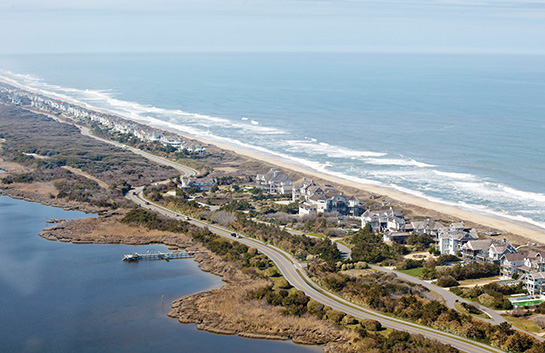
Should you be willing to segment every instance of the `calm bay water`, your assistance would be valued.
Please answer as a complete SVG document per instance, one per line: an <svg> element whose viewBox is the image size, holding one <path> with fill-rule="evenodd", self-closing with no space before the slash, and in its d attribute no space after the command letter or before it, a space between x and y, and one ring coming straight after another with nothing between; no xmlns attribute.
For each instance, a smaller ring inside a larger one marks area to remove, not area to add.
<svg viewBox="0 0 545 353"><path fill-rule="evenodd" d="M306 347L284 342L243 339L236 336L222 336L199 331L192 325L183 325L166 316L172 301L182 296L222 286L220 277L202 272L193 260L153 261L134 263L121 262L122 254L149 249L166 250L165 246L78 245L47 241L37 235L46 224L45 220L51 218L75 219L90 216L81 212L64 210L0 196L0 352L136 352L140 353L161 351L176 352L320 352L320 347ZM160 305L163 294L165 306Z"/></svg>
<svg viewBox="0 0 545 353"><path fill-rule="evenodd" d="M181 54L17 55L0 57L0 75L33 89L114 112L134 119L198 136L202 136L267 153L328 173L351 179L382 185L440 202L545 227L545 149L542 142L545 134L545 56L445 55L301 54L216 53Z"/></svg>

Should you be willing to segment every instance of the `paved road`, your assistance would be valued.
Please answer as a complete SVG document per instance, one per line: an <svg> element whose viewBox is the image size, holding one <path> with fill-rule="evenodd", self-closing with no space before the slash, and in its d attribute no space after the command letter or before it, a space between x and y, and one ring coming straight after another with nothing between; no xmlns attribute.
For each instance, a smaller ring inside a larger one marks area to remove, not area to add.
<svg viewBox="0 0 545 353"><path fill-rule="evenodd" d="M443 288L430 283L410 275L393 270L382 267L370 265L370 268L380 271L385 272L394 273L399 277L413 283L419 284L437 293L443 297L446 305L450 308L455 309L455 301L464 302L470 304L475 305L485 312L491 319L489 320L483 319L481 320L486 321L492 324L499 324L506 321L503 317L493 310L476 303L471 302L458 296Z"/></svg>
<svg viewBox="0 0 545 353"><path fill-rule="evenodd" d="M380 321L383 326L416 334L421 334L425 336L453 346L465 352L502 352L502 351L480 343L402 320L393 318L358 306L320 288L309 279L301 265L291 255L280 249L248 237L236 238L232 237L230 230L183 216L178 215L162 206L146 200L142 196L143 186L127 194L128 198L142 207L152 210L169 217L186 219L191 224L208 229L219 236L234 240L255 248L270 258L277 266L286 279L296 288L304 292L313 299L340 311L361 319L372 319Z"/></svg>
<svg viewBox="0 0 545 353"><path fill-rule="evenodd" d="M134 153L142 156L150 160L163 165L171 167L177 170L182 174L186 176L193 176L199 174L196 170L180 164L163 157L160 157L150 153L113 141L101 138L91 134L88 128L83 126L76 125L80 130L82 134L98 140L102 142L106 143L128 150Z"/></svg>
<svg viewBox="0 0 545 353"><path fill-rule="evenodd" d="M140 206L157 212L169 217L176 218L182 217L190 223L200 227L207 228L216 234L255 248L270 258L277 266L285 278L296 288L302 291L311 298L335 309L361 319L372 319L380 321L383 326L425 336L450 345L462 351L474 353L483 352L503 352L487 345L454 335L384 315L358 306L320 288L307 276L306 272L298 262L289 254L282 250L257 240L245 237L237 238L232 237L229 230L184 216L179 216L174 212L144 199L142 195L143 187L139 187L127 193L127 197ZM189 176L198 174L196 170L181 165L164 158L153 155L149 153L92 135L86 127L80 127L82 134L116 146L124 148L160 164L171 166L185 175ZM350 249L338 243L346 254L350 254Z"/></svg>

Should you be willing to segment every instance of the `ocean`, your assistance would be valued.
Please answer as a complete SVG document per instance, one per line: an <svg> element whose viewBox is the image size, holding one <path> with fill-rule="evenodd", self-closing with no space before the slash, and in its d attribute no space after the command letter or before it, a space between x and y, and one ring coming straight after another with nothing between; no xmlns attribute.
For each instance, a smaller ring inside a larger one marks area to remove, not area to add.
<svg viewBox="0 0 545 353"><path fill-rule="evenodd" d="M323 172L353 180L384 186L438 202L545 228L545 57L508 55L409 55L346 53L174 53L166 54L21 55L0 56L0 75L30 88L155 125L261 152Z"/></svg>
<svg viewBox="0 0 545 353"><path fill-rule="evenodd" d="M2 314L0 321L1 352L80 353L116 352L137 353L164 351L173 352L261 352L265 353L282 352L297 353L322 352L322 347L296 345L288 341L253 340L234 336L217 335L197 330L195 325L182 325L175 319L167 317L172 301L186 295L222 286L222 278L201 271L193 260L123 262L122 255L133 252L144 252L148 249L166 251L166 246L157 245L139 246L91 244L73 244L48 241L38 236L43 227L51 226L44 221L51 218L74 219L91 216L78 211L70 211L0 196L0 306Z"/></svg>

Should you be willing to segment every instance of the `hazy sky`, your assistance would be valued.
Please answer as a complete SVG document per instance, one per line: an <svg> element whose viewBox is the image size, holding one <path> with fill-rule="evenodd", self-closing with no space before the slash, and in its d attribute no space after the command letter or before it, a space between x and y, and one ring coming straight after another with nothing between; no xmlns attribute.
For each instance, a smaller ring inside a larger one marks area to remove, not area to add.
<svg viewBox="0 0 545 353"><path fill-rule="evenodd" d="M545 0L405 0L374 1L370 0L245 0L176 0L0 0L1 53L130 52L171 51L328 51L455 52L545 53Z"/></svg>

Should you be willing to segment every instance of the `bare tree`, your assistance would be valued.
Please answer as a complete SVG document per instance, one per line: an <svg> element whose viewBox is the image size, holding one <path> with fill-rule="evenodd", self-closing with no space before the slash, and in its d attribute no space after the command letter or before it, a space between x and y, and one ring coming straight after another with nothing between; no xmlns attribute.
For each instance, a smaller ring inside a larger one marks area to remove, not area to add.
<svg viewBox="0 0 545 353"><path fill-rule="evenodd" d="M216 223L222 226L226 226L230 223L236 220L236 218L234 214L226 211L218 211L213 214L210 219L215 223Z"/></svg>

